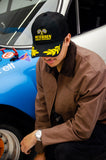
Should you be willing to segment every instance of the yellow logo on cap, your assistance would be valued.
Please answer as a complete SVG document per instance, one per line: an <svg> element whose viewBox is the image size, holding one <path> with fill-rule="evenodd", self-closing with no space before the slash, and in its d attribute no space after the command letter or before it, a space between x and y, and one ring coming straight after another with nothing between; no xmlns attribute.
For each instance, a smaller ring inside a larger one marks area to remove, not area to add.
<svg viewBox="0 0 106 160"><path fill-rule="evenodd" d="M36 50L35 49L33 45L32 49L31 56L34 57L38 54L40 53Z"/></svg>
<svg viewBox="0 0 106 160"><path fill-rule="evenodd" d="M47 30L45 29L40 30L42 29L38 29L37 32L37 34L39 34L43 35L43 33L46 34L47 32Z"/></svg>
<svg viewBox="0 0 106 160"><path fill-rule="evenodd" d="M35 36L35 41L40 41L47 40L51 40L52 35L48 34L50 35L46 35L47 31L46 29L41 29L43 30L39 29L37 30L37 34L40 34Z"/></svg>
<svg viewBox="0 0 106 160"><path fill-rule="evenodd" d="M54 56L57 52L57 56L59 54L60 50L60 44L59 46L55 46L55 48L53 49L47 49L49 50L42 52L47 55Z"/></svg>

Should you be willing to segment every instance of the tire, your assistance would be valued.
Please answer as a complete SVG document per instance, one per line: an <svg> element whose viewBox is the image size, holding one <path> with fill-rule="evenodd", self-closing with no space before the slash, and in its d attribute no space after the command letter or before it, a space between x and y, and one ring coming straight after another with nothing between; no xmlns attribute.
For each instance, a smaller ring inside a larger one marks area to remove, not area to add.
<svg viewBox="0 0 106 160"><path fill-rule="evenodd" d="M4 140L5 139L4 145L6 149L6 150L0 159L1 160L33 160L35 155L35 149L32 149L32 151L30 155L25 155L25 154L21 152L20 147L20 143L23 138L24 137L28 134L32 132L34 129L34 123L35 121L27 115L26 114L22 112L17 109L10 106L6 106L2 105L0 111L0 138ZM11 149L12 147L9 148L9 147L12 142L12 144L13 148L17 148L13 150ZM12 158L13 157L15 158Z"/></svg>
<svg viewBox="0 0 106 160"><path fill-rule="evenodd" d="M0 137L4 144L4 152L1 157L1 160L9 160L7 159L12 160L23 160L23 155L20 150L20 142L22 138L22 137L21 133L14 127L4 124L5 125L0 125Z"/></svg>

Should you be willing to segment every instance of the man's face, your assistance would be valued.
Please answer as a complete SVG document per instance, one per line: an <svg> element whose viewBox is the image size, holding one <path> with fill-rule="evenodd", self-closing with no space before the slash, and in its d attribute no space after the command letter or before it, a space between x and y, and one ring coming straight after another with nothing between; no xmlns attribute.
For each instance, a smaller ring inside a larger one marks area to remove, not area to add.
<svg viewBox="0 0 106 160"><path fill-rule="evenodd" d="M42 57L42 58L46 64L47 63L50 67L55 67L62 63L63 60L66 56L68 48L70 42L70 38L69 37L69 41L67 44L67 40L65 43L65 39L62 46L62 48L59 55L55 57Z"/></svg>

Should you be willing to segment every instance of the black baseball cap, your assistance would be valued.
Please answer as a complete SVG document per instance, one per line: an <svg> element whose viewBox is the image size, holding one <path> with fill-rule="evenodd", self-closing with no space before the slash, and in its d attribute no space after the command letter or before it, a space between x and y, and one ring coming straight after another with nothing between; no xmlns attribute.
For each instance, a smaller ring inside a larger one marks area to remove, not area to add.
<svg viewBox="0 0 106 160"><path fill-rule="evenodd" d="M66 18L62 14L55 12L47 12L43 13L37 17L32 25L32 29L31 27L33 42L32 50L31 54L32 58L37 57L53 57L58 56L61 50L62 45L65 37L66 37L69 32L68 26Z"/></svg>

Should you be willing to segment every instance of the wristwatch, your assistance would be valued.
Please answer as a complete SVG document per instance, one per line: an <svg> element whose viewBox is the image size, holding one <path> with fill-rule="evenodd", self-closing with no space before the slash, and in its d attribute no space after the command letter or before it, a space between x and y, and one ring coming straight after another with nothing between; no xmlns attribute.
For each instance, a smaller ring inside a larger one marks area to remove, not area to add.
<svg viewBox="0 0 106 160"><path fill-rule="evenodd" d="M36 134L35 132L35 136L37 140L37 141L41 141L42 133L42 131L41 130L37 130Z"/></svg>

